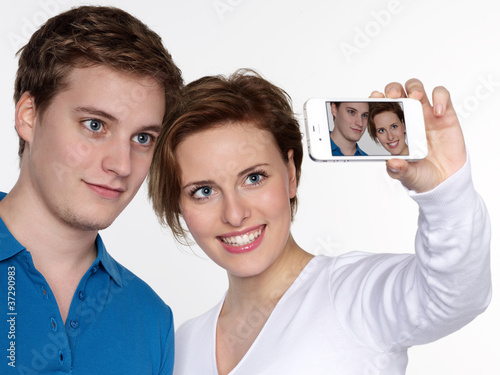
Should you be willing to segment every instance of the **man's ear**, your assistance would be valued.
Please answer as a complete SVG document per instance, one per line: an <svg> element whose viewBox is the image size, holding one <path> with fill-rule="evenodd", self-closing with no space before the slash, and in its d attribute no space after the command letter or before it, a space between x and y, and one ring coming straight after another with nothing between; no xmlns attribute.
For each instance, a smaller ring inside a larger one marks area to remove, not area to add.
<svg viewBox="0 0 500 375"><path fill-rule="evenodd" d="M34 97L27 92L24 92L16 105L15 114L15 124L16 130L19 136L28 143L30 144L33 138L35 129L36 110L35 107Z"/></svg>
<svg viewBox="0 0 500 375"><path fill-rule="evenodd" d="M289 149L287 154L288 158L287 168L288 170L289 184L289 197L290 199L295 197L297 193L297 189L296 170L294 159L294 153L293 149Z"/></svg>
<svg viewBox="0 0 500 375"><path fill-rule="evenodd" d="M330 106L332 115L335 120L337 113L337 109L336 104L332 102Z"/></svg>

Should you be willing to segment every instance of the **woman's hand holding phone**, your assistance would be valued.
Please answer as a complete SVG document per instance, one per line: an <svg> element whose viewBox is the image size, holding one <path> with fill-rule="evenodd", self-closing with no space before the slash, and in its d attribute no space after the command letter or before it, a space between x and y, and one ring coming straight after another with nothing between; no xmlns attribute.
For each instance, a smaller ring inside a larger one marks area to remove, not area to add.
<svg viewBox="0 0 500 375"><path fill-rule="evenodd" d="M443 87L436 87L432 94L432 105L427 96L422 83L416 79L411 79L405 83L405 88L399 83L390 83L385 88L385 94L376 91L372 93L371 98L412 98L420 101L422 105L428 146L428 153L425 159L415 162L399 159L392 159L387 161L387 169L390 176L401 181L406 188L420 193L430 191L459 170L464 164L467 158L464 137L455 111L452 104L449 92Z"/></svg>

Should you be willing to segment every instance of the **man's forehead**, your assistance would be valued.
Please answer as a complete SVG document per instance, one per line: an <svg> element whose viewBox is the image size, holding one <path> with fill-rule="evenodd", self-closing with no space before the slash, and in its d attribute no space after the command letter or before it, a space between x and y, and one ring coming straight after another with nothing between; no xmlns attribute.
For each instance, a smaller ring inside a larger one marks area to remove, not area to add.
<svg viewBox="0 0 500 375"><path fill-rule="evenodd" d="M342 104L349 108L353 108L359 110L364 110L368 111L369 105L367 102L343 102Z"/></svg>

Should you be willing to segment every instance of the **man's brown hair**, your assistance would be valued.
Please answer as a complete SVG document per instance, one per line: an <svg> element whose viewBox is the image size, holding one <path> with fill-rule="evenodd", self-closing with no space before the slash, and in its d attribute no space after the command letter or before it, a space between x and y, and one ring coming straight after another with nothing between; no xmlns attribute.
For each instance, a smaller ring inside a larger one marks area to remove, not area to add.
<svg viewBox="0 0 500 375"><path fill-rule="evenodd" d="M36 111L41 115L56 94L63 90L68 83L64 80L72 68L103 65L121 72L141 76L153 77L164 88L165 96L166 112L175 104L179 97L183 82L180 71L163 45L160 36L151 30L143 23L125 11L113 7L97 6L81 6L52 17L34 33L28 43L19 50L19 64L15 84L14 100L16 104L26 91L34 98ZM23 154L26 142L20 137L19 156Z"/></svg>

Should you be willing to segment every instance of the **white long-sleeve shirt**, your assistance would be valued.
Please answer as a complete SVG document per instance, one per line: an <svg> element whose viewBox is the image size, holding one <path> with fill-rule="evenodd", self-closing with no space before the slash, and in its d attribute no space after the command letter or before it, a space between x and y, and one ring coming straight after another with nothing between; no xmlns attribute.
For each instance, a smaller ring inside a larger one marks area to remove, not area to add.
<svg viewBox="0 0 500 375"><path fill-rule="evenodd" d="M491 282L489 252L491 236L488 215L483 202L474 189L471 181L469 161L460 171L433 190L424 194L409 193L421 207L415 245L415 254L374 254L353 252L335 257L317 256L312 259L279 301L256 339L244 357L232 371L231 375L292 374L347 374L351 375L404 374L407 364L407 350L410 346L433 341L461 328L486 308L491 298ZM176 352L174 375L204 375L217 374L215 351L215 337L217 320L224 300L201 316L183 324L176 333ZM262 314L256 310L251 319L241 324L241 329L235 334L242 335Z"/></svg>

